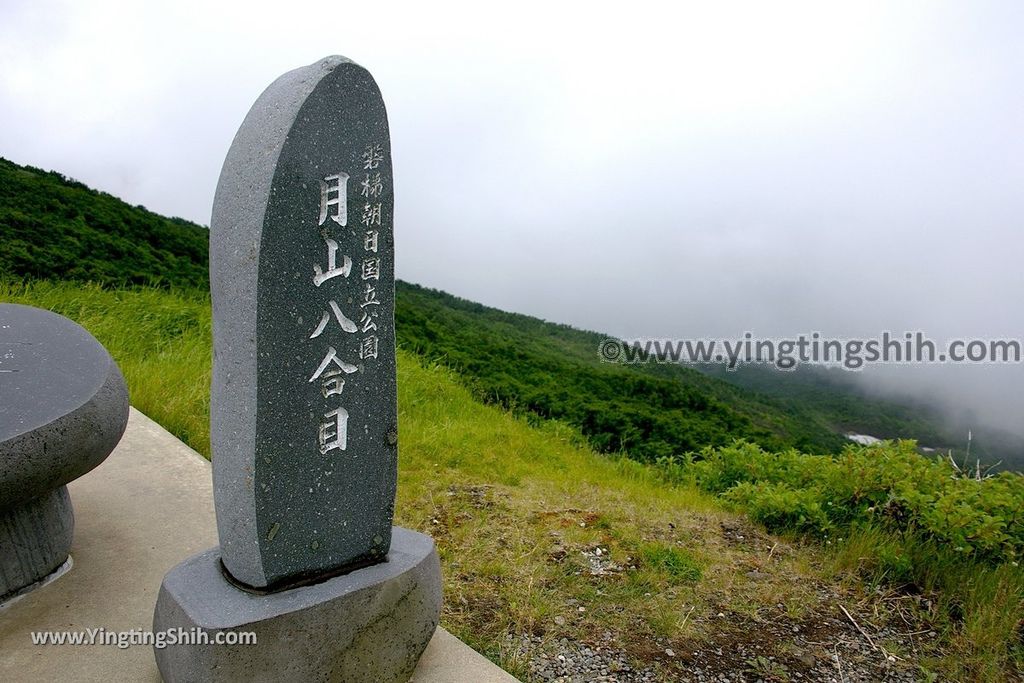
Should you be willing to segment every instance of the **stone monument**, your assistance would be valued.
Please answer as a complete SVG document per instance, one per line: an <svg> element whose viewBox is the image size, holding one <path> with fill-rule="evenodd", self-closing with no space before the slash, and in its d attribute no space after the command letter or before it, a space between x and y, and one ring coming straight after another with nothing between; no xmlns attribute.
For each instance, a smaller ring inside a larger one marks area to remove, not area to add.
<svg viewBox="0 0 1024 683"><path fill-rule="evenodd" d="M69 558L74 526L73 512L66 484L96 467L111 453L126 428L129 410L127 387L119 368L104 347L78 324L50 311L14 304L0 304L0 603L30 589L60 570Z"/></svg>
<svg viewBox="0 0 1024 683"><path fill-rule="evenodd" d="M386 112L376 83L365 69L342 57L331 57L281 76L258 98L235 137L220 175L211 224L210 267L214 322L214 367L211 397L211 441L219 546L183 562L166 575L155 607L154 630L197 628L210 635L209 643L171 646L155 652L165 681L292 680L323 681L406 681L437 625L441 603L440 565L430 537L392 526L398 455L394 319L394 258L392 168ZM215 645L216 632L254 631L257 646Z"/></svg>

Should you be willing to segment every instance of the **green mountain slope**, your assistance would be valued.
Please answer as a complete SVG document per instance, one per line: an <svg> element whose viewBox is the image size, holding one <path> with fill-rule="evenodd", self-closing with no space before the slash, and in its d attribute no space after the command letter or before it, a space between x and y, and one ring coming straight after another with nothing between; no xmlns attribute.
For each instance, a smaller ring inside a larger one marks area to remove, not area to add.
<svg viewBox="0 0 1024 683"><path fill-rule="evenodd" d="M868 398L849 385L827 381L812 373L780 373L747 368L729 374L712 368L704 372L672 364L620 365L601 363L596 350L606 336L487 307L437 291L398 282L396 316L399 345L432 359L455 367L480 397L537 418L561 420L579 429L599 452L626 452L644 462L746 439L771 450L794 447L806 452L837 453L845 444L844 431L857 431L884 437L914 438L940 449L963 441L926 410ZM0 160L0 275L9 278L91 281L106 286L150 284L176 288L207 289L208 230L185 220L165 218L57 174ZM990 455L1011 460L1012 447Z"/></svg>
<svg viewBox="0 0 1024 683"><path fill-rule="evenodd" d="M827 425L809 420L798 408L781 408L768 399L685 367L670 365L620 365L600 362L596 349L605 336L487 307L434 290L398 282L396 321L400 343L432 360L441 361L461 371L481 397L546 418L562 420L579 428L597 449L606 452L624 450L637 459L649 461L745 438L772 450L791 446L814 452L838 452L847 441Z"/></svg>
<svg viewBox="0 0 1024 683"><path fill-rule="evenodd" d="M57 173L17 165L0 157L0 274L8 276L99 282L109 284L151 284L173 286L203 286L207 282L208 230L182 219L169 219L151 212L140 206L132 206L108 194L95 191Z"/></svg>
<svg viewBox="0 0 1024 683"><path fill-rule="evenodd" d="M729 372L721 365L686 367L673 364L610 364L599 361L597 349L606 336L487 307L442 292L399 282L396 313L400 341L419 353L456 367L483 398L543 417L563 420L579 428L599 451L623 450L643 461L724 444L739 436L773 450L791 446L810 453L838 453L848 442L844 433L863 433L886 439L913 439L939 453L951 452L960 463L965 459L967 428L973 425L971 456L985 463L1001 462L1006 469L1024 470L1024 438L990 427L953 422L922 400L903 402L870 396L845 371L806 366L785 373L763 365L745 365Z"/></svg>

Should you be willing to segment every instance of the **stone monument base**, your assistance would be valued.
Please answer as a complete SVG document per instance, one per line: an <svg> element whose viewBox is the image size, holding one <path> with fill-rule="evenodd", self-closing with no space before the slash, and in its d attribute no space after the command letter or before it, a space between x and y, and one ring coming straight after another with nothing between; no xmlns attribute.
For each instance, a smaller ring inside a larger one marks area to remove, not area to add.
<svg viewBox="0 0 1024 683"><path fill-rule="evenodd" d="M74 522L73 511L66 486L62 486L38 497L6 509L0 509L0 603L30 588L41 584L44 579L57 570L67 561L72 541Z"/></svg>
<svg viewBox="0 0 1024 683"><path fill-rule="evenodd" d="M158 667L165 683L219 681L364 681L371 682L408 681L438 624L442 600L440 563L431 537L395 526L388 561L329 579L321 583L259 595L236 588L221 573L219 548L214 548L186 560L169 571L163 580L156 606L153 629L158 638L164 633L202 640L154 648ZM218 643L230 633L254 632L257 645Z"/></svg>

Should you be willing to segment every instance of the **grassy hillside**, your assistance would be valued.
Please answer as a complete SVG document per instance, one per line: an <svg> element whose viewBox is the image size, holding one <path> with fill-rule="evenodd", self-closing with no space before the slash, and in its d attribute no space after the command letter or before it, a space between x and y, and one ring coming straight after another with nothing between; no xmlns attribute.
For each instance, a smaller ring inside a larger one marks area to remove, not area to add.
<svg viewBox="0 0 1024 683"><path fill-rule="evenodd" d="M108 194L98 192L56 173L18 165L0 158L0 274L19 277L100 282L111 284L153 284L167 286L204 286L207 281L208 230L181 219L169 219L150 212L140 206L132 206Z"/></svg>
<svg viewBox="0 0 1024 683"><path fill-rule="evenodd" d="M852 448L838 461L791 452L771 453L743 444L704 452L701 462L665 459L656 467L595 453L577 431L555 422L528 421L477 400L451 371L403 350L398 357L401 436L398 523L433 534L442 554L446 599L442 623L523 680L541 680L593 660L615 677L646 671L655 681L728 675L734 680L859 680L1018 680L1022 673L1021 621L1024 616L1024 576L1016 561L1023 549L1024 479L1011 473L982 483L962 480L903 446ZM133 403L202 453L208 454L207 403L210 374L210 310L206 294L145 289L113 290L67 282L0 286L0 300L43 306L78 320L109 348L128 378ZM783 534L778 537L749 522L748 516ZM580 675L588 681L601 675L597 668Z"/></svg>
<svg viewBox="0 0 1024 683"><path fill-rule="evenodd" d="M726 444L740 437L770 450L794 447L810 453L838 453L847 443L841 432L853 429L886 437L914 438L940 448L956 442L936 417L888 402L869 399L845 385L806 383L802 372L764 378L753 370L711 377L689 368L672 365L611 365L598 362L597 347L604 336L482 306L447 294L399 282L395 314L399 345L456 369L479 398L511 408L520 414L563 421L579 429L598 452L624 453L645 463ZM179 219L167 219L51 172L0 161L0 277L87 281L115 287L127 284L156 284L163 287L207 289L207 229Z"/></svg>
<svg viewBox="0 0 1024 683"><path fill-rule="evenodd" d="M883 438L914 439L935 449L962 457L966 431L951 425L935 410L868 396L840 372L811 367L783 373L761 366L745 366L730 372L719 366L702 366L698 369L670 364L617 365L600 362L596 349L607 336L483 306L439 291L398 282L396 317L401 344L429 358L453 366L469 381L479 397L546 418L561 419L579 428L599 452L623 451L644 462L728 443L740 437L773 450L792 447L811 453L839 453L846 445L845 432L867 433ZM974 455L989 461L1001 460L1015 470L1024 467L1024 440L1002 437L994 430L975 427Z"/></svg>
<svg viewBox="0 0 1024 683"><path fill-rule="evenodd" d="M396 300L396 323L400 344L430 359L444 362L468 378L479 397L545 417L564 421L579 428L600 452L624 451L636 459L647 461L744 438L772 449L791 446L828 452L839 451L845 439L826 429L809 429L794 417L744 391L684 367L627 366L601 363L596 354L601 335L493 309L419 286L399 282Z"/></svg>

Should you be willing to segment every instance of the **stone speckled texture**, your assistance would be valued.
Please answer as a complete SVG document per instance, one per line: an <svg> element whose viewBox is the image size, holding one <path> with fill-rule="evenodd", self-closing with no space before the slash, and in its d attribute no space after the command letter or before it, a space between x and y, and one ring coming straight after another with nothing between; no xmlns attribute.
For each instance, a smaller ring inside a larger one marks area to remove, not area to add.
<svg viewBox="0 0 1024 683"><path fill-rule="evenodd" d="M213 303L214 365L211 398L211 437L218 530L225 566L239 583L258 588L273 587L380 560L388 553L397 475L397 423L393 307L394 296L391 157L386 112L375 81L365 69L342 57L331 57L281 76L260 96L237 133L220 175L211 224L211 287ZM338 273L332 278L314 278L331 273L331 254ZM339 447L341 426L348 427L344 448ZM347 173L347 186L337 177Z"/></svg>
<svg viewBox="0 0 1024 683"><path fill-rule="evenodd" d="M66 486L62 486L43 495L14 507L0 510L0 602L47 577L65 562L70 552L74 526L73 510Z"/></svg>
<svg viewBox="0 0 1024 683"><path fill-rule="evenodd" d="M105 349L81 326L50 311L14 304L0 304L0 509L11 507L38 497L71 481L95 467L107 457L123 434L128 418L128 396L126 384L116 364Z"/></svg>
<svg viewBox="0 0 1024 683"><path fill-rule="evenodd" d="M14 304L0 304L0 600L39 581L67 560L73 533L73 513L65 485L94 468L108 456L123 435L128 419L128 392L123 376L106 350L83 327L50 311Z"/></svg>
<svg viewBox="0 0 1024 683"><path fill-rule="evenodd" d="M279 681L377 683L407 681L439 622L442 595L439 560L431 537L396 526L388 561L316 584L259 596L237 589L226 580L218 566L218 548L197 555L172 569L163 580L154 617L153 631L201 628L209 633L211 642L219 631L256 632L257 646L200 645L187 647L171 646L155 650L159 669L166 683L220 681Z"/></svg>

